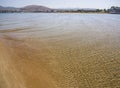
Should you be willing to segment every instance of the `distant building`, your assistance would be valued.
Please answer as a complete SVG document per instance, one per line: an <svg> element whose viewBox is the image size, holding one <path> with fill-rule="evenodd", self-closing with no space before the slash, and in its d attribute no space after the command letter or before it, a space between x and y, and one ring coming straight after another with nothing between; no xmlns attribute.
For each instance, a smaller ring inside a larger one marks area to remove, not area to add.
<svg viewBox="0 0 120 88"><path fill-rule="evenodd" d="M113 7L115 6L111 7L109 10L109 13L114 14L120 14L120 7Z"/></svg>

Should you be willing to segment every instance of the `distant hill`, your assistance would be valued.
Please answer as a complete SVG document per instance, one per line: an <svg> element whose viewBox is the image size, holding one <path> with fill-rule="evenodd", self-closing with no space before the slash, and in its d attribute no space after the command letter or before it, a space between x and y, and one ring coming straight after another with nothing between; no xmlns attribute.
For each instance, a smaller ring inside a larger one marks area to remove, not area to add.
<svg viewBox="0 0 120 88"><path fill-rule="evenodd" d="M36 5L29 5L27 6L26 6L22 8L20 8L21 11L26 12L50 12L52 9L49 8L44 6Z"/></svg>
<svg viewBox="0 0 120 88"><path fill-rule="evenodd" d="M29 5L21 8L11 7L6 7L0 6L0 12L50 12L54 10L47 7L38 5Z"/></svg>
<svg viewBox="0 0 120 88"><path fill-rule="evenodd" d="M18 11L19 9L20 8L10 7L6 7L0 6L0 11Z"/></svg>
<svg viewBox="0 0 120 88"><path fill-rule="evenodd" d="M119 13L119 8L117 7L118 8L113 8L108 11L109 10L104 9L100 9L86 8L71 8L57 9L53 9L45 6L37 5L30 5L23 7L19 8L13 7L8 7L0 6L0 13L16 12L55 12L66 13L70 13L68 12L72 13L70 12L77 13L86 13L90 12L95 13L106 13L110 12L111 13L115 12L116 14L116 12Z"/></svg>
<svg viewBox="0 0 120 88"><path fill-rule="evenodd" d="M3 6L0 6L0 8L3 8Z"/></svg>

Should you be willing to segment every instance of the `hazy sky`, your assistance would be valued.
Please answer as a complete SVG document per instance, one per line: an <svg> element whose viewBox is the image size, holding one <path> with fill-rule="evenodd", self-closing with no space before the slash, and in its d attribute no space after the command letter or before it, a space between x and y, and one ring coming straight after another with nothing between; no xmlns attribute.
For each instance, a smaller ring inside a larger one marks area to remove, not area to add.
<svg viewBox="0 0 120 88"><path fill-rule="evenodd" d="M0 0L0 5L5 6L9 6L22 7L28 5L32 5L30 4L35 5L42 5L47 6L53 8L110 8L112 6L120 6L120 0Z"/></svg>

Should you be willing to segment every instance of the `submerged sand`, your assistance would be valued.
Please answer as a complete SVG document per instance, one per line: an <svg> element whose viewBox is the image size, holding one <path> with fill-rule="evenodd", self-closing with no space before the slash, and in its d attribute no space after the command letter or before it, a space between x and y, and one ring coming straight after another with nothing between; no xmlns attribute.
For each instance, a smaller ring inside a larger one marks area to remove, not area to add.
<svg viewBox="0 0 120 88"><path fill-rule="evenodd" d="M63 41L57 42L32 38L30 38L16 39L10 36L2 36L0 40L0 88L107 88L115 88L120 87L120 67L120 59L119 61L120 55L120 49L116 48L113 48L113 47L109 45L105 46L106 45L102 46L102 41L100 42L96 42L95 45L84 45L76 44L75 42L71 42L76 40ZM70 42L72 43L70 45L69 42ZM75 46L72 45L75 44Z"/></svg>
<svg viewBox="0 0 120 88"><path fill-rule="evenodd" d="M0 88L119 88L120 86L120 29L118 15L97 15L89 14L91 15L83 14L85 15L75 14L36 14L29 14L13 14L9 15L7 19L9 18L9 23L6 19L6 25L0 28L4 28L0 30ZM23 23L21 24L29 25L29 27L23 27L19 24ZM10 25L19 28L15 28L7 29ZM17 24L12 25L11 20ZM29 20L29 15L31 16ZM33 24L32 28L30 26Z"/></svg>

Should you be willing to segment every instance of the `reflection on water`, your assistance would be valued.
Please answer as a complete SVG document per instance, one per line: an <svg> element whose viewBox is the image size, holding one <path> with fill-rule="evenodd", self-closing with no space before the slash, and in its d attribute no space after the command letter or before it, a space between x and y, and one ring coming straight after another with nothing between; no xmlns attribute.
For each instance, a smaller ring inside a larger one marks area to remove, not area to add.
<svg viewBox="0 0 120 88"><path fill-rule="evenodd" d="M0 87L4 86L9 84L10 88L19 88L20 82L22 87L23 88L34 88L38 87L45 88L91 88L115 88L120 87L119 81L120 77L119 73L120 73L120 33L120 15L110 14L90 14L68 13L19 13L13 13L11 14L0 14L0 38L4 45L0 45L1 52L0 57L5 58L4 53L9 60L10 58L10 66L6 66L5 69L8 67L8 71L9 72L5 71L5 75L0 69L0 78L1 74L8 77L2 80L7 79L9 81L5 81L3 85L0 79ZM4 61L4 59L0 59L1 61L8 64L7 59ZM0 67L4 70L4 66L4 65L0 63ZM16 82L17 85L12 85L12 82ZM6 75L8 74L14 78L11 78ZM11 74L12 71L17 73ZM12 69L10 73L9 70ZM16 78L13 77L16 75Z"/></svg>
<svg viewBox="0 0 120 88"><path fill-rule="evenodd" d="M62 14L58 14L50 13L52 14L45 13L47 14L42 13L38 14L32 13L23 13L19 14L16 13L12 14L0 14L0 30L12 30L21 29L21 33L31 33L36 35L36 32L41 34L45 36L53 36L57 34L60 35L66 33L68 33L77 31L86 32L84 31L99 32L107 31L109 32L116 31L118 32L120 27L119 24L120 22L119 17L120 19L120 15L104 14L65 14L67 13ZM23 29L27 29L29 30L24 30L23 32Z"/></svg>

